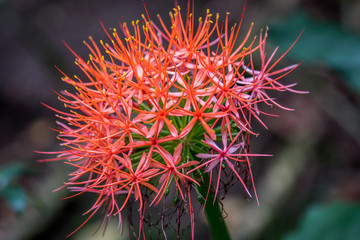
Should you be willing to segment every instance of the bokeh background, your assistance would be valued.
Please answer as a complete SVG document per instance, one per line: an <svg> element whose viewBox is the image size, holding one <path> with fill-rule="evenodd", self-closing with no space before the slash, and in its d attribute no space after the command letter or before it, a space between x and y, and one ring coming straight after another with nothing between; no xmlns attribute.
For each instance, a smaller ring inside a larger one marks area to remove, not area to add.
<svg viewBox="0 0 360 240"><path fill-rule="evenodd" d="M263 117L270 130L257 126L255 130L261 134L252 140L253 153L273 153L273 157L253 159L253 169L261 205L257 206L255 200L245 200L240 186L235 186L223 203L228 216L226 220L233 239L283 239L287 240L306 239L360 239L360 29L360 0L247 0L243 32L247 30L252 21L255 25L253 36L269 26L269 52L279 45L279 56L290 46L304 28L305 32L280 66L303 62L298 69L286 77L285 82L298 82L297 89L311 91L306 96L288 93L275 95L280 103L297 110L293 112L275 109L268 110L282 116L279 118ZM80 56L86 57L89 52L81 42L91 36L97 40L106 40L106 36L101 27L99 21L107 27L117 27L124 20L128 22L138 19L145 12L141 0L76 0L0 0L0 239L9 240L28 239L63 239L86 219L80 215L87 210L92 198L88 195L68 200L59 200L69 194L66 190L51 192L66 180L69 169L61 163L36 163L42 157L33 150L52 151L59 148L55 133L49 129L55 126L55 114L39 102L44 102L52 106L61 108L55 94L51 90L61 90L67 88L60 79L61 75L54 66L57 66L70 75L80 73L74 64L74 57L61 41L67 42ZM195 0L197 16L204 15L207 8L223 17L228 10L233 24L240 19L244 4L243 0ZM116 220L112 221L105 234L101 231L96 232L101 216L91 221L70 239L128 239L127 231L120 237L116 227ZM170 0L145 0L150 16L160 13L165 20L175 3ZM196 224L196 239L208 239L210 232L201 213ZM178 0L185 9L186 0Z"/></svg>

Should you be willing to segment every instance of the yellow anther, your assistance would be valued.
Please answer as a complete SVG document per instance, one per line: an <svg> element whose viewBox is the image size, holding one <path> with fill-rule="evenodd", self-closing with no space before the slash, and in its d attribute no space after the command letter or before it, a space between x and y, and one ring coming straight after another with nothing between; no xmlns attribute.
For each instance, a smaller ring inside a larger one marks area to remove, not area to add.
<svg viewBox="0 0 360 240"><path fill-rule="evenodd" d="M92 36L89 36L89 39L92 40L93 39Z"/></svg>
<svg viewBox="0 0 360 240"><path fill-rule="evenodd" d="M207 11L207 15L209 13L209 9L207 9L206 13Z"/></svg>
<svg viewBox="0 0 360 240"><path fill-rule="evenodd" d="M103 45L103 41L101 39L100 41L101 45Z"/></svg>
<svg viewBox="0 0 360 240"><path fill-rule="evenodd" d="M113 31L116 32L117 31L116 28L113 28Z"/></svg>
<svg viewBox="0 0 360 240"><path fill-rule="evenodd" d="M203 21L202 20L202 17L199 17L199 22Z"/></svg>
<svg viewBox="0 0 360 240"><path fill-rule="evenodd" d="M135 25L135 23L136 22L132 21L132 25Z"/></svg>

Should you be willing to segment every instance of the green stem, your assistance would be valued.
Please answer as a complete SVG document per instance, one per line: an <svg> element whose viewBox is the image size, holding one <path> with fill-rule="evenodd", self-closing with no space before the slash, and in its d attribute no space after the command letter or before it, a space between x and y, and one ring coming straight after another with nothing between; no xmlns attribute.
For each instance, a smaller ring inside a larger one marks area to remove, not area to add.
<svg viewBox="0 0 360 240"><path fill-rule="evenodd" d="M222 215L222 211L219 203L216 199L214 203L214 194L211 190L210 192L205 206L205 212L212 234L214 240L230 240L231 238L229 233L224 219ZM208 190L208 184L210 184L209 178L209 174L204 174L203 178L205 183L200 185L202 186L198 187L199 192L202 196L204 198L206 197Z"/></svg>

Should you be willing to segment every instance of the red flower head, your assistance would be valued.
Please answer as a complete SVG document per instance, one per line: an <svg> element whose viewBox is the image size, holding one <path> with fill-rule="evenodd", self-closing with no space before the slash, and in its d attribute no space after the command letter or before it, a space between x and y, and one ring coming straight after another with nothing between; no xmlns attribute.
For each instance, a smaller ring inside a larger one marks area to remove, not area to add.
<svg viewBox="0 0 360 240"><path fill-rule="evenodd" d="M275 70L276 66L286 53L274 61L275 50L267 59L265 51L267 32L258 39L250 39L252 25L241 43L237 45L241 23L229 28L228 13L222 22L218 14L212 17L208 10L204 18L195 19L193 5L188 1L187 14L182 18L180 6L176 6L170 15L171 27L167 28L159 16L159 25L154 24L148 15L128 25L124 22L120 28L125 37L121 38L115 28L110 34L107 30L108 44L101 41L99 46L91 37L89 42L84 42L91 52L88 61L74 53L78 67L83 71L84 77L70 77L65 74L63 80L75 88L73 92L65 91L57 95L69 111L62 111L51 108L59 114L59 138L65 150L57 152L58 158L43 161L64 160L75 168L65 186L78 195L87 192L97 194L97 199L89 211L90 217L101 208L105 208L106 216L118 215L121 224L123 209L137 202L140 219L139 238L143 232L143 222L147 212L164 200L171 190L179 202L184 203L190 214L192 233L194 229L194 217L191 194L199 194L199 187L204 186L208 189L207 196L199 196L206 200L210 193L217 197L222 188L220 181L223 170L227 168L242 184L249 196L250 192L241 173L244 169L251 174L249 157L259 155L249 153L248 139L253 134L250 119L254 118L262 123L260 116L267 113L260 109L260 103L282 107L268 94L268 90L291 91L294 85L282 85L279 80L294 69L297 65ZM253 54L260 54L260 66L256 69ZM217 176L214 182L215 190L211 187L213 174ZM203 175L210 175L210 183L204 180ZM215 142L222 141L222 146Z"/></svg>

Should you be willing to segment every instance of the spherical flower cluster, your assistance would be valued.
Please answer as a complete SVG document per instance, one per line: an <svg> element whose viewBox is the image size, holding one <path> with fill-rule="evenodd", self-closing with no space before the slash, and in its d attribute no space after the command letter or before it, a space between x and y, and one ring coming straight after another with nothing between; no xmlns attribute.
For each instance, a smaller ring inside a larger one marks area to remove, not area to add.
<svg viewBox="0 0 360 240"><path fill-rule="evenodd" d="M170 13L171 27L167 28L159 15L157 25L153 23L148 15L130 24L122 23L120 37L116 28L109 32L104 28L110 42L97 44L90 36L90 42L83 42L90 50L89 60L85 60L73 52L76 57L76 63L83 73L83 77L69 77L64 73L63 81L74 86L75 92L65 91L58 95L68 111L53 110L59 114L59 138L64 148L55 159L48 159L44 161L63 160L75 168L65 186L78 195L86 192L97 194L97 199L89 211L89 219L101 208L105 209L106 216L118 215L121 224L123 209L137 201L140 218L139 237L143 229L142 217L149 207L156 206L172 191L184 202L190 215L192 232L194 228L194 212L190 196L199 194L198 187L207 183L207 196L201 196L206 203L209 194L213 194L215 200L222 188L221 180L222 172L226 169L241 183L247 194L251 196L249 186L239 170L242 166L248 172L253 185L249 157L262 155L249 153L249 137L255 134L252 130L251 119L256 119L265 126L259 116L265 112L258 107L261 103L282 107L268 94L268 90L291 91L294 85L284 85L277 81L293 70L297 65L275 70L276 66L286 53L274 60L275 51L268 56L265 52L267 32L261 33L259 38L250 38L252 25L243 39L239 43L240 23L230 28L228 14L222 22L217 13L214 17L208 10L204 18L195 19L189 0L186 16L182 16L179 5ZM260 57L259 68L255 68L254 54ZM210 182L202 180L205 173L209 176Z"/></svg>

